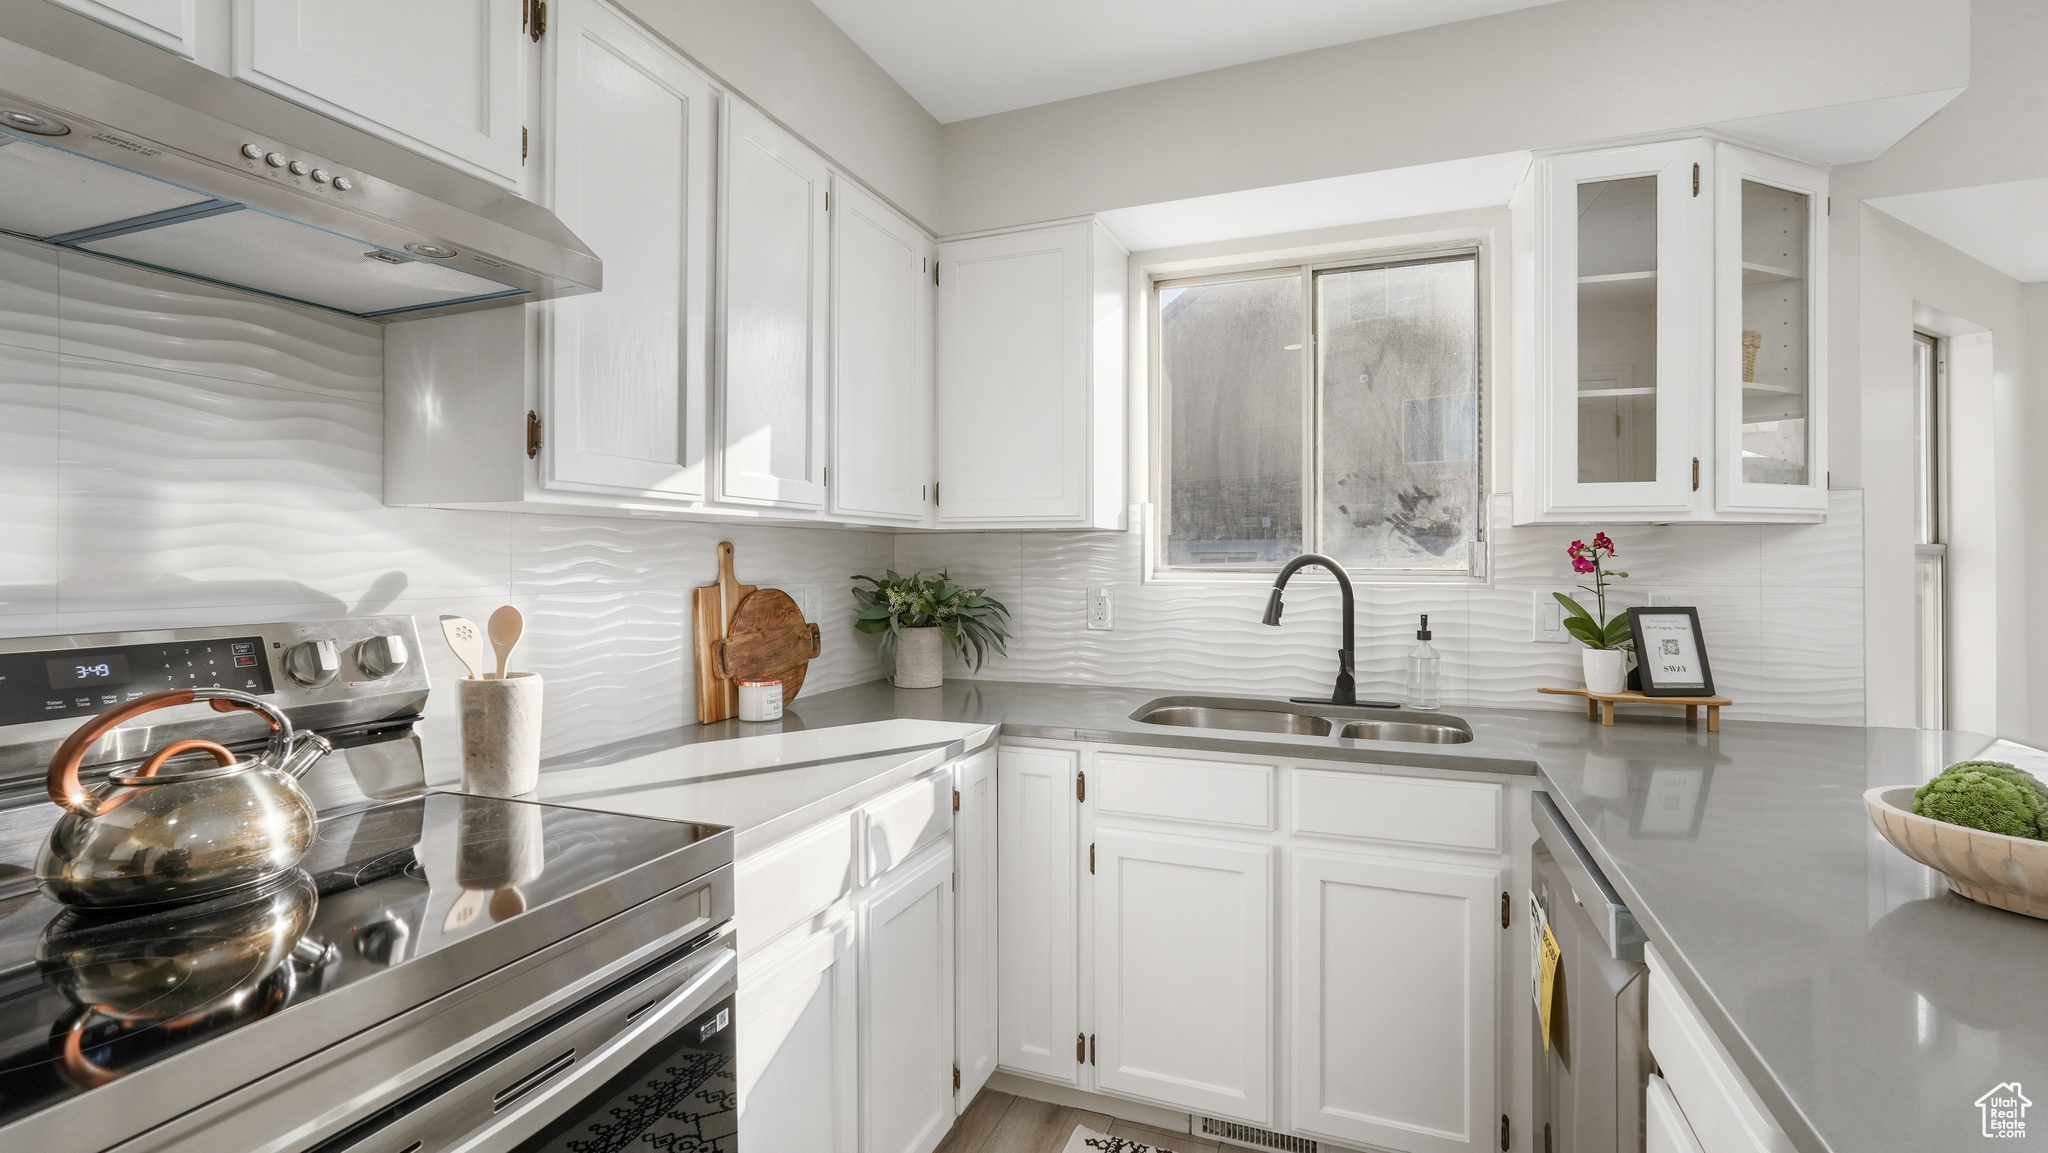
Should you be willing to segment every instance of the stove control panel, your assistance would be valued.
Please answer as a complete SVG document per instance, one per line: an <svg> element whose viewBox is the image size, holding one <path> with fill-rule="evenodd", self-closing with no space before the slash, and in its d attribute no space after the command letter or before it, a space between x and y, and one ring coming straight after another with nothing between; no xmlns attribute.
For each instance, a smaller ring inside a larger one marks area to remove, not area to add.
<svg viewBox="0 0 2048 1153"><path fill-rule="evenodd" d="M260 625L0 639L0 726L87 717L129 700L174 688L228 687L268 698L285 708L427 689L425 669L414 657L418 642L412 617L398 616Z"/></svg>

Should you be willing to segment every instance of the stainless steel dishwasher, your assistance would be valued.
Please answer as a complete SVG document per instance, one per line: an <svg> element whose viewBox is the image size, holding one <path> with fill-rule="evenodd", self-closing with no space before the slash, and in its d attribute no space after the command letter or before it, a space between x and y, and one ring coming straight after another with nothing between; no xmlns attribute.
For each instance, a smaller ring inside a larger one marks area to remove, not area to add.
<svg viewBox="0 0 2048 1153"><path fill-rule="evenodd" d="M1654 1067L1646 1039L1647 970L1641 959L1645 938L1632 915L1545 792L1533 793L1532 814L1537 832L1530 899L1532 936L1547 922L1560 950L1554 990L1551 1045L1544 1049L1538 1022L1535 1065L1536 1149L1543 1153L1642 1153L1644 1146L1644 1091Z"/></svg>

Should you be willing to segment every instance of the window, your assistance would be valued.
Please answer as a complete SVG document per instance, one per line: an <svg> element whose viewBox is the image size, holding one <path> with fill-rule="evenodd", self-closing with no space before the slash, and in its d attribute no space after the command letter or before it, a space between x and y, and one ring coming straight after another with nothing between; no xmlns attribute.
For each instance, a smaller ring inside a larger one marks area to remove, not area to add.
<svg viewBox="0 0 2048 1153"><path fill-rule="evenodd" d="M1917 725L1922 728L1943 729L1947 726L1946 667L1946 550L1943 521L1945 349L1940 338L1915 331L1914 342L1916 393L1915 452L1916 506L1916 545L1915 568Z"/></svg>
<svg viewBox="0 0 2048 1153"><path fill-rule="evenodd" d="M1469 576L1479 571L1483 546L1477 253L1464 251L1425 258L1272 268L1223 276L1159 281L1156 294L1162 410L1162 568L1185 571L1271 571L1302 551L1326 552L1360 575L1402 577Z"/></svg>

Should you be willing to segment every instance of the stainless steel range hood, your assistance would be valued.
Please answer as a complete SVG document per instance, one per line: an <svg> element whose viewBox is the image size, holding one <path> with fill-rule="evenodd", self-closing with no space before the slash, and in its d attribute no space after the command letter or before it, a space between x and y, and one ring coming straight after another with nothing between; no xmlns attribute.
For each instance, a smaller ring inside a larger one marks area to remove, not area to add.
<svg viewBox="0 0 2048 1153"><path fill-rule="evenodd" d="M408 319L595 291L601 287L602 262L548 211L501 188L265 93L41 0L0 0L0 231L372 320Z"/></svg>

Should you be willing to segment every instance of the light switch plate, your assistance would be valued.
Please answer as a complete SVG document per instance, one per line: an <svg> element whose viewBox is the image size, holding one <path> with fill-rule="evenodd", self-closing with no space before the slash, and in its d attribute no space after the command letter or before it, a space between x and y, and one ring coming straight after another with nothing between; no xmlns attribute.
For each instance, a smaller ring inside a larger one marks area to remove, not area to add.
<svg viewBox="0 0 2048 1153"><path fill-rule="evenodd" d="M1114 612L1112 591L1106 587L1089 589L1087 617L1087 626L1090 630L1114 631Z"/></svg>
<svg viewBox="0 0 2048 1153"><path fill-rule="evenodd" d="M1563 607L1549 592L1532 594L1532 633L1534 641L1548 643L1572 643L1573 637L1562 625Z"/></svg>
<svg viewBox="0 0 2048 1153"><path fill-rule="evenodd" d="M817 623L820 617L822 598L820 589L813 587L805 587L797 590L796 602L806 622Z"/></svg>

